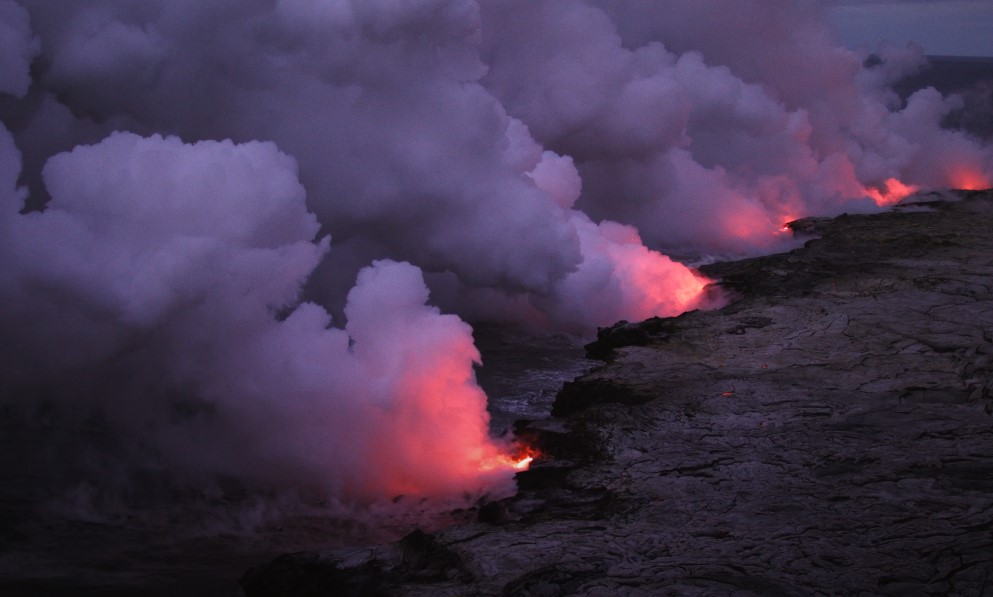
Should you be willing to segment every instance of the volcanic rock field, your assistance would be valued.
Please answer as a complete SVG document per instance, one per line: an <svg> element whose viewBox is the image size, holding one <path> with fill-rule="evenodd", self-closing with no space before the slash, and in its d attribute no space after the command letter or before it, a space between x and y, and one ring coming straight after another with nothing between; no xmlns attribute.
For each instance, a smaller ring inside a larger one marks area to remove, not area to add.
<svg viewBox="0 0 993 597"><path fill-rule="evenodd" d="M563 595L992 595L993 586L993 191L959 191L921 196L889 213L800 220L790 226L811 241L789 253L702 267L733 298L726 308L604 328L587 350L605 363L562 389L549 420L519 423L518 435L545 455L518 478L518 496L479 507L477 521L429 534L415 532L396 544L358 549L289 554L248 571L241 581L249 597L276 595L558 596Z"/></svg>

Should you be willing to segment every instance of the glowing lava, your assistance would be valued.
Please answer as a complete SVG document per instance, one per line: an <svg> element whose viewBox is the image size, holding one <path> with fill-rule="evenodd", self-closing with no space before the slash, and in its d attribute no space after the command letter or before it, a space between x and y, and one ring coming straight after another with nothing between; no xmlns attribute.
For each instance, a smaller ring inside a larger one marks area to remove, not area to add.
<svg viewBox="0 0 993 597"><path fill-rule="evenodd" d="M895 205L905 198L918 191L919 187L915 185L908 185L895 178L888 178L881 186L871 186L865 188L865 194L874 200L878 206L882 207Z"/></svg>
<svg viewBox="0 0 993 597"><path fill-rule="evenodd" d="M776 235L791 234L793 231L790 225L793 222L799 219L802 216L788 215L783 218L783 223L775 232Z"/></svg>
<svg viewBox="0 0 993 597"><path fill-rule="evenodd" d="M572 216L579 236L583 260L578 269L565 278L556 288L557 301L549 313L556 326L579 333L595 333L595 326L607 326L621 320L638 321L655 316L665 317L678 315L688 310L699 308L706 298L704 290L711 281L688 267L646 247L635 228L609 221L596 224L577 212Z"/></svg>
<svg viewBox="0 0 993 597"><path fill-rule="evenodd" d="M988 176L977 170L966 167L960 167L952 170L949 174L949 181L951 188L966 190L983 190L993 187L993 183Z"/></svg>
<svg viewBox="0 0 993 597"><path fill-rule="evenodd" d="M520 470L527 470L534 459L535 458L531 456L527 456L513 463L513 468Z"/></svg>
<svg viewBox="0 0 993 597"><path fill-rule="evenodd" d="M518 472L528 470L533 461L541 456L539 451L528 446L520 445L516 445L513 451L509 453L499 455L483 462L480 470L487 471L495 471L511 469Z"/></svg>

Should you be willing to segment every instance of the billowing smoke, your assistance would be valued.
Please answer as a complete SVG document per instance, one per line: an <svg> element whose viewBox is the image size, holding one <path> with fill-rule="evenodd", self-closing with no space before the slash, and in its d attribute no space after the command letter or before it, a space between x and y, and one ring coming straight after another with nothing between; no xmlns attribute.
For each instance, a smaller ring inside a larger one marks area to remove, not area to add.
<svg viewBox="0 0 993 597"><path fill-rule="evenodd" d="M887 86L924 65L921 48L881 47L875 66L863 67L866 58L837 46L817 4L786 0L659 2L648 0L609 2L498 0L485 3L482 54L490 68L482 80L513 116L525 122L540 143L577 161L585 190L577 206L595 218L609 218L636 225L650 246L681 250L688 246L724 254L774 242L770 231L799 215L871 209L866 199L892 179L924 187L956 186L967 171L989 186L991 152L963 133L940 129L941 118L960 101L924 89L902 106Z"/></svg>
<svg viewBox="0 0 993 597"><path fill-rule="evenodd" d="M14 189L17 153L6 130L0 128L4 198L2 255L6 263L0 294L8 306L0 318L5 337L2 371L5 381L24 385L43 378L54 385L59 408L84 412L96 405L129 440L163 449L169 465L194 474L213 472L270 485L311 487L347 497L449 494L509 481L511 468L500 462L501 448L489 440L484 395L474 382L473 363L479 360L468 325L425 304L429 295L419 270L410 264L379 260L361 271L345 308L347 326L337 330L326 310L312 303L296 304L303 283L329 248L327 238L314 240L320 226L306 207L294 160L268 142L203 141L186 145L178 139L115 133L96 146L82 146L49 159L42 174L51 197L43 213L17 213L23 196Z"/></svg>
<svg viewBox="0 0 993 597"><path fill-rule="evenodd" d="M564 0L216 0L0 0L0 217L2 384L6 400L51 403L80 420L96 417L122 437L129 453L191 477L221 474L270 487L307 487L349 500L504 491L511 477L505 446L489 438L485 399L473 376L478 357L466 319L495 319L582 334L620 319L667 315L706 305L703 278L662 253L731 255L776 249L782 223L804 215L874 210L917 187L988 186L993 175L993 150L968 134L939 126L962 100L922 89L904 104L888 87L924 65L921 48L882 47L872 58L840 48L817 3L797 0L696 0L683 2Z"/></svg>

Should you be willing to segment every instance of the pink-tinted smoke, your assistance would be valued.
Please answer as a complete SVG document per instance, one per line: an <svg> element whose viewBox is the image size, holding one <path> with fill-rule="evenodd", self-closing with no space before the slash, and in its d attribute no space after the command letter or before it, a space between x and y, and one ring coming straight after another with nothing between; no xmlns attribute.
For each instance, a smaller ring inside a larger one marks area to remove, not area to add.
<svg viewBox="0 0 993 597"><path fill-rule="evenodd" d="M874 56L841 48L818 3L796 0L482 0L183 2L172 0L0 0L0 259L1 384L29 404L41 393L79 421L96 414L131 446L124 458L144 459L178 474L230 476L266 487L315 487L333 499L367 501L405 495L454 496L505 492L515 467L510 448L488 438L485 397L474 381L472 331L456 313L590 335L599 326L701 307L707 281L666 253L698 258L772 251L785 246L782 224L797 217L881 209L919 188L990 186L993 156L989 143L941 124L964 103L927 88L901 100L890 86L927 63L920 48L881 45Z"/></svg>

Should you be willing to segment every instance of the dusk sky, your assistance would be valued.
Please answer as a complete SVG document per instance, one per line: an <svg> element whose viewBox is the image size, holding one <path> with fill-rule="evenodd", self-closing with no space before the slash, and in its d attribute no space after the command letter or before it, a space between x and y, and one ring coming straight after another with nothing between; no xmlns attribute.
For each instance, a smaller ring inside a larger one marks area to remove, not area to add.
<svg viewBox="0 0 993 597"><path fill-rule="evenodd" d="M886 40L902 45L912 41L919 43L928 55L963 56L993 56L993 0L939 0L867 1L837 0L829 9L829 15L842 34L843 43L852 48L864 46L874 49L879 41Z"/></svg>

